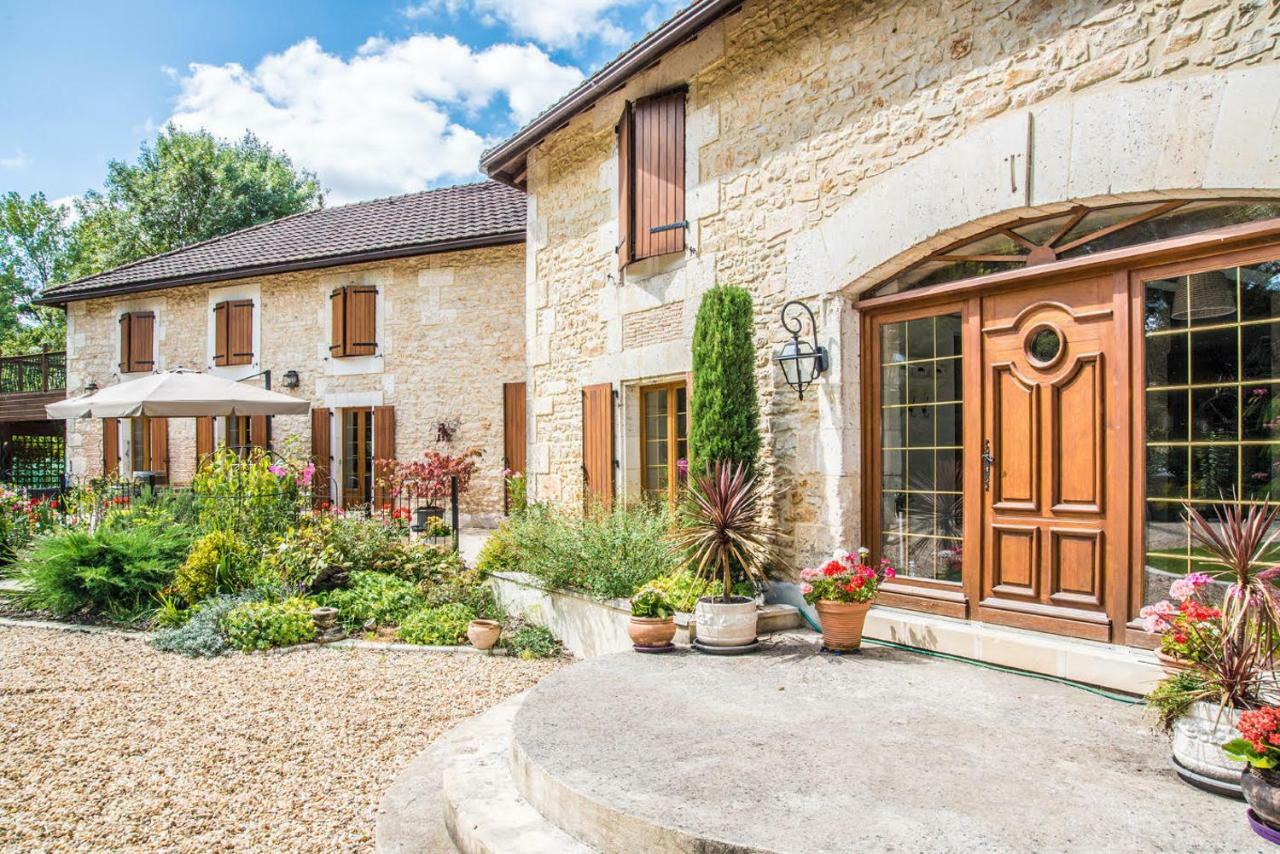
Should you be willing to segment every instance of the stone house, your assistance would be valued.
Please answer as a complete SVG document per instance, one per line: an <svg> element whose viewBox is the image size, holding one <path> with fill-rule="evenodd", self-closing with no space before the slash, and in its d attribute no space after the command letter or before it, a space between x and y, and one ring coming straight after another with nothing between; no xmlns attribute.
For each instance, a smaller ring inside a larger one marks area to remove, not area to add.
<svg viewBox="0 0 1280 854"><path fill-rule="evenodd" d="M990 625L1115 644L1151 644L1136 615L1197 561L1180 516L1182 504L1267 500L1279 435L1270 427L1280 369L1273 340L1280 321L1280 6L1251 0L1066 0L1059 2L696 0L482 158L488 176L528 192L526 328L530 493L569 504L662 494L679 474L693 322L701 294L718 282L744 285L754 296L765 466L786 558L795 568L860 542L894 561L902 575L881 600L898 616L886 632L975 655ZM773 356L789 338L779 314L793 300L810 308L831 365L802 399L786 384Z"/></svg>
<svg viewBox="0 0 1280 854"><path fill-rule="evenodd" d="M492 181L307 212L267 223L50 289L43 299L67 312L67 387L73 391L108 385L146 372L184 367L255 383L269 378L275 389L311 401L312 414L268 419L141 419L67 422L67 464L73 477L153 470L172 483L190 482L198 459L221 445L271 447L278 452L291 443L328 471L330 501L345 506L368 504L375 496L374 460L416 458L429 448L452 452L481 448L480 470L461 506L471 520L497 517L503 510L502 472L507 461L523 452L523 436L504 427L508 421L523 424L523 396L525 195Z"/></svg>

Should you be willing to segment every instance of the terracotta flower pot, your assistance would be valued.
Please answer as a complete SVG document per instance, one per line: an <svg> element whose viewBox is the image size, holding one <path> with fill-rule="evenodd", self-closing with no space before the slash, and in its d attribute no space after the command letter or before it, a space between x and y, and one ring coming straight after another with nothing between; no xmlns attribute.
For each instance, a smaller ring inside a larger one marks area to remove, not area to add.
<svg viewBox="0 0 1280 854"><path fill-rule="evenodd" d="M1166 672L1172 675L1176 673L1187 669L1187 664L1179 657L1168 654L1157 648L1154 652L1156 657Z"/></svg>
<svg viewBox="0 0 1280 854"><path fill-rule="evenodd" d="M676 632L675 618L642 617L632 616L628 626L628 632L634 646L638 648L646 648L667 647L672 641Z"/></svg>
<svg viewBox="0 0 1280 854"><path fill-rule="evenodd" d="M860 648L865 620L872 603L868 601L847 603L821 599L816 605L822 629L823 645L826 649L837 651L848 651Z"/></svg>
<svg viewBox="0 0 1280 854"><path fill-rule="evenodd" d="M1241 782L1242 791L1245 799L1257 817L1272 828L1280 829L1280 772L1275 769L1261 769L1250 767L1244 772Z"/></svg>
<svg viewBox="0 0 1280 854"><path fill-rule="evenodd" d="M501 632L501 627L498 622L491 620L478 619L472 621L468 624L467 637L474 647L481 650L490 650L497 642Z"/></svg>

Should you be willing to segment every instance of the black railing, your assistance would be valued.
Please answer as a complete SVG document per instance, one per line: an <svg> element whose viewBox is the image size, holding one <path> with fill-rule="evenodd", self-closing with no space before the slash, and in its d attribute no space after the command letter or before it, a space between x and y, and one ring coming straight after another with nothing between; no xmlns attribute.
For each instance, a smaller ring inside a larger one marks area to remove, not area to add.
<svg viewBox="0 0 1280 854"><path fill-rule="evenodd" d="M56 391L66 390L66 352L47 352L27 355L0 357L0 394L11 394Z"/></svg>

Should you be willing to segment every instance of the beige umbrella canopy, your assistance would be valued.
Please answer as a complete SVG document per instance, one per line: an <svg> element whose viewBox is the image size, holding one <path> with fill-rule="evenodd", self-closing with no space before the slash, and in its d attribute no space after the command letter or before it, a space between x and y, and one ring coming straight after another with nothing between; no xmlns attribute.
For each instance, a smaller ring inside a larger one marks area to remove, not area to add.
<svg viewBox="0 0 1280 854"><path fill-rule="evenodd" d="M305 414L311 409L307 401L243 383L181 368L157 373L110 386L92 394L47 405L46 410L51 419L159 417L252 416Z"/></svg>

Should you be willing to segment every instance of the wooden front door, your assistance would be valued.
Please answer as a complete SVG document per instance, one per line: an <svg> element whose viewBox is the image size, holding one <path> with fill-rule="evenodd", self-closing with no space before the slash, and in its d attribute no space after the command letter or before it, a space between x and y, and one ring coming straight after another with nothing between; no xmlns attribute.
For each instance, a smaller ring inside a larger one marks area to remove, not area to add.
<svg viewBox="0 0 1280 854"><path fill-rule="evenodd" d="M1125 350L1115 312L1117 301L1112 276L991 295L982 299L981 346L983 395L982 411L981 482L969 487L981 491L982 543L979 619L1104 641L1112 638L1111 601L1124 570L1127 539L1127 379L1119 365Z"/></svg>

